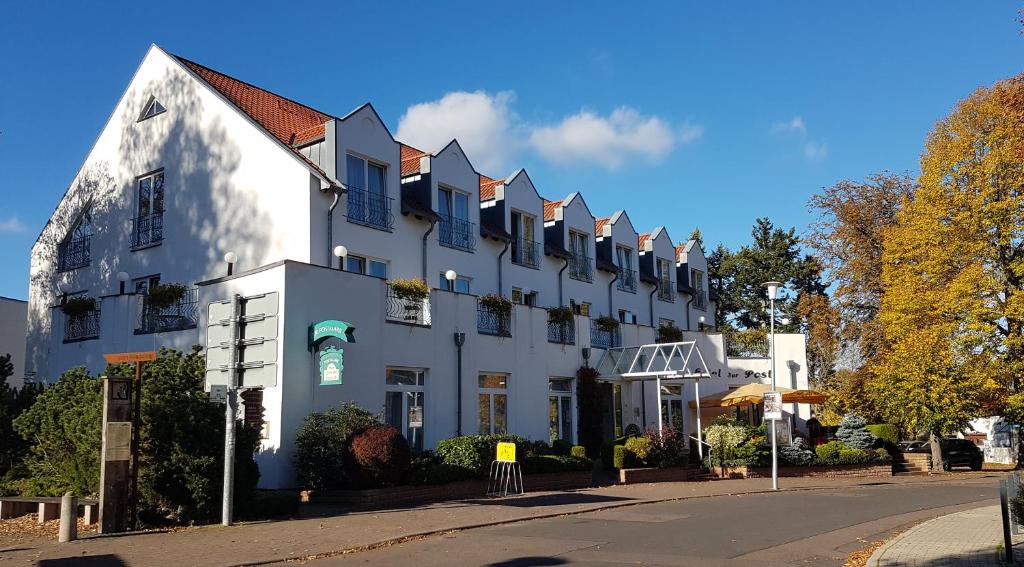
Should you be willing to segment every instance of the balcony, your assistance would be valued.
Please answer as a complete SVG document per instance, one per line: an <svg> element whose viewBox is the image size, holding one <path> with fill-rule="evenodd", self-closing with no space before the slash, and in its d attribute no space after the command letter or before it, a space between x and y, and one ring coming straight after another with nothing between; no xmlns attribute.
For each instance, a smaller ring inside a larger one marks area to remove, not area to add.
<svg viewBox="0 0 1024 567"><path fill-rule="evenodd" d="M155 213L141 216L133 219L133 223L131 237L131 249L139 249L159 244L163 238L163 226L162 211Z"/></svg>
<svg viewBox="0 0 1024 567"><path fill-rule="evenodd" d="M591 321L591 347L596 348L607 349L621 347L621 333L619 328L609 329L602 329L595 321Z"/></svg>
<svg viewBox="0 0 1024 567"><path fill-rule="evenodd" d="M64 343L95 339L99 337L100 331L100 309L95 309L83 314L70 316L66 314L64 324Z"/></svg>
<svg viewBox="0 0 1024 567"><path fill-rule="evenodd" d="M438 232L438 238L441 245L448 247L466 251L473 251L475 247L475 224L467 220L454 217L450 215L442 215L437 224Z"/></svg>
<svg viewBox="0 0 1024 567"><path fill-rule="evenodd" d="M633 270L624 269L620 267L618 270L618 277L616 281L616 286L618 290L632 293L636 293L637 287L637 272Z"/></svg>
<svg viewBox="0 0 1024 567"><path fill-rule="evenodd" d="M360 188L350 186L346 194L347 206L347 211L346 215L349 222L387 231L393 230L394 219L392 208L393 199L384 195L367 191Z"/></svg>
<svg viewBox="0 0 1024 567"><path fill-rule="evenodd" d="M149 334L184 330L196 328L198 321L198 288L193 288L185 291L184 295L170 306L157 306L152 304L148 296L142 296L142 306L137 328L135 334Z"/></svg>
<svg viewBox="0 0 1024 567"><path fill-rule="evenodd" d="M534 241L522 238L517 238L512 240L511 246L512 252L512 262L515 264L536 269L539 268L541 253L539 243Z"/></svg>
<svg viewBox="0 0 1024 567"><path fill-rule="evenodd" d="M87 266L91 263L91 253L90 246L91 236L84 236L77 239L67 240L61 243L58 248L57 255L57 272L64 272Z"/></svg>
<svg viewBox="0 0 1024 567"><path fill-rule="evenodd" d="M569 262L569 276L574 279L586 282L591 282L593 278L593 266L590 258L584 254L572 253Z"/></svg>
<svg viewBox="0 0 1024 567"><path fill-rule="evenodd" d="M571 345L575 345L575 327L573 323L565 324L561 324L548 321L548 342L556 344Z"/></svg>
<svg viewBox="0 0 1024 567"><path fill-rule="evenodd" d="M670 302L674 302L676 293L673 282L669 279L660 279L658 285L657 296L659 300Z"/></svg>
<svg viewBox="0 0 1024 567"><path fill-rule="evenodd" d="M478 316L477 320L478 328L478 332L481 334L503 337L511 337L511 315L483 305L478 299L477 310Z"/></svg>
<svg viewBox="0 0 1024 567"><path fill-rule="evenodd" d="M385 310L385 319L390 322L421 326L431 326L431 319L430 302L429 297L421 299L415 298L399 297L389 285L388 285Z"/></svg>

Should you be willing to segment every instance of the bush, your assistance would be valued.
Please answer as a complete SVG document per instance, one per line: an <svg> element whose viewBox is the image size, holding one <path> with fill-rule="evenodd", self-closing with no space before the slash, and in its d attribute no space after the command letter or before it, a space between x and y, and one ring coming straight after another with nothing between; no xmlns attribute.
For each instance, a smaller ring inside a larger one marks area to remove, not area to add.
<svg viewBox="0 0 1024 567"><path fill-rule="evenodd" d="M836 437L850 447L857 449L868 449L874 446L874 436L870 433L866 427L866 421L857 414L851 412L844 417L836 433Z"/></svg>
<svg viewBox="0 0 1024 567"><path fill-rule="evenodd" d="M429 294L429 288L423 280L419 279L414 279L396 278L389 281L388 283L393 293L398 299L412 301L421 301L427 298Z"/></svg>
<svg viewBox="0 0 1024 567"><path fill-rule="evenodd" d="M522 470L523 474L535 474L578 471L587 471L591 470L592 465L590 460L573 456L557 455L542 455L540 456L528 456L522 463Z"/></svg>
<svg viewBox="0 0 1024 567"><path fill-rule="evenodd" d="M521 461L527 457L532 456L537 452L531 443L522 437L508 434L499 435L468 435L444 439L438 443L436 454L443 463L450 465L464 468L473 472L479 478L487 475L491 463L495 460L497 442L511 442L516 444L517 460Z"/></svg>
<svg viewBox="0 0 1024 567"><path fill-rule="evenodd" d="M614 445L613 450L613 468L618 469L629 468L632 464L630 457L633 453L628 452L624 445Z"/></svg>
<svg viewBox="0 0 1024 567"><path fill-rule="evenodd" d="M414 465L408 477L409 484L418 485L434 485L443 484L474 479L476 475L475 471L462 467L431 460Z"/></svg>
<svg viewBox="0 0 1024 567"><path fill-rule="evenodd" d="M576 445L571 448L570 453L571 456L577 458L587 458L586 449L582 446Z"/></svg>
<svg viewBox="0 0 1024 567"><path fill-rule="evenodd" d="M490 312L506 318L511 315L512 307L512 302L503 296L495 294L488 294L480 297L479 300L481 307Z"/></svg>
<svg viewBox="0 0 1024 567"><path fill-rule="evenodd" d="M551 442L551 453L558 455L569 455L571 451L573 446L571 442L561 439L556 439Z"/></svg>
<svg viewBox="0 0 1024 567"><path fill-rule="evenodd" d="M831 464L838 461L840 453L845 449L850 449L847 445L841 441L831 441L816 447L815 452L817 461L823 464Z"/></svg>
<svg viewBox="0 0 1024 567"><path fill-rule="evenodd" d="M326 490L345 486L346 480L344 469L345 449L345 442L354 431L375 425L380 423L379 417L359 407L353 403L343 403L337 408L308 415L296 435L295 453L293 460L298 482L301 487L316 490Z"/></svg>
<svg viewBox="0 0 1024 567"><path fill-rule="evenodd" d="M648 429L642 437L650 440L652 447L647 458L648 465L661 468L676 466L684 464L687 456L688 443L682 429L666 426L659 432L655 429Z"/></svg>
<svg viewBox="0 0 1024 567"><path fill-rule="evenodd" d="M13 425L15 419L33 405L43 390L42 384L27 382L17 389L10 387L5 381L14 373L9 354L0 356L0 495L6 494L5 487L9 482L28 474L24 461L29 453L29 443L16 432Z"/></svg>
<svg viewBox="0 0 1024 567"><path fill-rule="evenodd" d="M708 426L704 431L704 440L710 445L709 452L709 460L718 462L720 466L726 466L728 462L736 458L736 448L747 439L748 433L745 427L734 425L716 425Z"/></svg>
<svg viewBox="0 0 1024 567"><path fill-rule="evenodd" d="M390 425L377 424L355 432L347 439L344 464L346 475L356 486L366 488L395 485L405 478L410 468L410 451L407 441L397 429Z"/></svg>
<svg viewBox="0 0 1024 567"><path fill-rule="evenodd" d="M626 451L632 455L640 465L650 465L648 459L654 447L653 441L647 436L635 437L627 439L624 446Z"/></svg>
<svg viewBox="0 0 1024 567"><path fill-rule="evenodd" d="M150 287L146 296L146 303L150 306L157 309L165 309L173 306L179 302L187 293L187 289L184 285L176 283L171 283L167 284L158 284Z"/></svg>
<svg viewBox="0 0 1024 567"><path fill-rule="evenodd" d="M95 310L95 299L88 297L80 296L67 299L61 304L61 311L69 317L74 317L84 315Z"/></svg>
<svg viewBox="0 0 1024 567"><path fill-rule="evenodd" d="M682 341L683 337L683 331L671 323L658 326L656 341L658 343L673 343Z"/></svg>
<svg viewBox="0 0 1024 567"><path fill-rule="evenodd" d="M881 462L890 462L891 458L884 449L866 450L851 447L840 441L832 441L817 447L815 464L824 465L848 465Z"/></svg>
<svg viewBox="0 0 1024 567"><path fill-rule="evenodd" d="M889 424L875 424L866 426L867 431L874 437L892 445L898 445L900 438L899 430L895 425Z"/></svg>
<svg viewBox="0 0 1024 567"><path fill-rule="evenodd" d="M808 449L806 441L802 438L798 437L794 439L792 444L782 446L778 448L778 452L779 460L784 464L794 466L809 466L814 462L815 456L815 452Z"/></svg>
<svg viewBox="0 0 1024 567"><path fill-rule="evenodd" d="M548 316L548 320L549 324L556 325L562 327L567 327L573 324L574 313L571 308L567 306L558 306L558 307L547 308Z"/></svg>

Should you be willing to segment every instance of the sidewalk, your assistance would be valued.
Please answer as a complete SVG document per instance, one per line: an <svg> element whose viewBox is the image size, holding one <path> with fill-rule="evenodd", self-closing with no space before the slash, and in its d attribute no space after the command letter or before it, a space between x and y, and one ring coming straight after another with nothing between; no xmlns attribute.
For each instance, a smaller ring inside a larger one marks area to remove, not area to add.
<svg viewBox="0 0 1024 567"><path fill-rule="evenodd" d="M626 506L680 499L765 492L771 491L769 478L706 482L685 482L602 487L571 492L529 493L524 496L498 500L484 499L440 503L374 511L304 508L305 519L244 524L228 528L213 526L117 536L95 536L67 544L37 541L0 550L0 566L40 564L50 567L83 563L95 566L147 565L170 564L209 566L265 564L284 560L343 554L448 531ZM880 479L842 479L788 478L781 482L784 491L834 489L863 485L878 485ZM974 475L886 478L884 484L955 483L995 483L999 475L981 473ZM320 512L322 517L308 517Z"/></svg>
<svg viewBox="0 0 1024 567"><path fill-rule="evenodd" d="M1002 526L999 505L982 507L938 517L923 523L901 534L876 550L867 563L868 567L960 566L998 566L1004 564L998 551L1002 546ZM1016 536L1013 541L1018 555L1024 553L1019 544L1024 536Z"/></svg>

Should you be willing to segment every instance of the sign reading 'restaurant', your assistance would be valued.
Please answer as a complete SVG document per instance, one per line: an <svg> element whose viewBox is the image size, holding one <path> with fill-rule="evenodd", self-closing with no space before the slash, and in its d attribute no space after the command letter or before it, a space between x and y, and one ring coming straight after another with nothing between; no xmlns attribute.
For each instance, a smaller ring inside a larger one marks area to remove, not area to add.
<svg viewBox="0 0 1024 567"><path fill-rule="evenodd" d="M344 352L337 342L355 343L354 331L355 327L349 323L337 320L326 320L315 324L310 327L309 347L317 354L319 361L319 369L320 385L339 385L343 384ZM325 345L329 339L336 339L335 344Z"/></svg>

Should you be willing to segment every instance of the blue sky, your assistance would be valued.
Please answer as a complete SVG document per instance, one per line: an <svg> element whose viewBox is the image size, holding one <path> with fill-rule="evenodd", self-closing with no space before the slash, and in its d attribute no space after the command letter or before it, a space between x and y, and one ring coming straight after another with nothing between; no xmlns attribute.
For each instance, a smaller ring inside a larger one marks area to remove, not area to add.
<svg viewBox="0 0 1024 567"><path fill-rule="evenodd" d="M545 197L556 198L580 189L596 216L624 207L640 231L664 224L678 241L699 224L708 244L742 245L758 215L803 230L809 221L806 198L822 187L884 169L915 172L924 137L934 122L975 88L1024 71L1017 2L677 2L628 8L620 2L412 3L303 3L300 10L269 2L127 3L115 8L96 2L10 2L0 20L0 259L0 295L26 298L30 247L77 170L148 46L155 42L170 51L339 116L370 100L391 128L423 146L457 134L480 172L498 177L525 166Z"/></svg>

